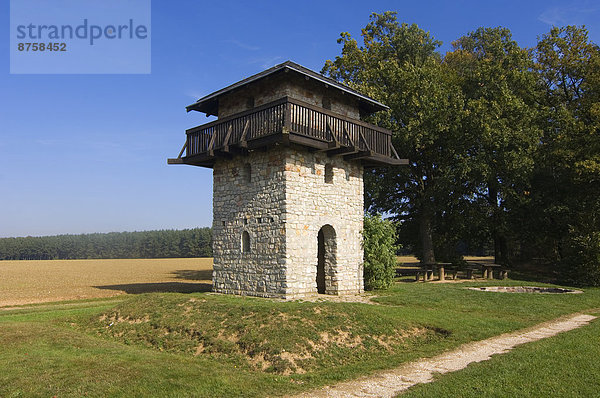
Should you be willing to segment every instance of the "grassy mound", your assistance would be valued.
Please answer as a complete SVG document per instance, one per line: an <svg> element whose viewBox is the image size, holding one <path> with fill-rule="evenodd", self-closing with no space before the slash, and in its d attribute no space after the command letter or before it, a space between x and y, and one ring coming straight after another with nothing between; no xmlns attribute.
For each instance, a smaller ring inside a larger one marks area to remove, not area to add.
<svg viewBox="0 0 600 398"><path fill-rule="evenodd" d="M162 351L184 353L192 356L215 357L232 362L237 366L278 374L301 374L314 369L368 360L384 353L393 354L417 345L429 343L446 337L449 333L441 329L404 320L396 313L382 306L345 303L313 302L274 302L269 300L211 295L151 294L132 297L114 308L90 319L83 327L88 331L131 345L140 345Z"/></svg>
<svg viewBox="0 0 600 398"><path fill-rule="evenodd" d="M584 293L575 295L513 294L474 291L465 288L476 286L497 286L499 281L439 284L433 283L398 283L388 290L378 292L377 305L346 303L301 303L195 293L190 294L160 293L72 303L55 303L0 311L0 396L121 397L245 397L286 396L395 367L416 359L436 355L465 343L520 329L576 311L597 312L600 289L584 289ZM561 367L562 360L550 367L540 368L536 359L517 369L521 379L492 366L489 372L497 382L482 382L472 387L464 383L450 383L458 393L424 395L431 396L466 395L455 386L464 386L480 396L498 395L498 391L524 391L524 395L539 396L526 375L543 380L537 369L542 369L551 377L585 385L597 381L588 374L594 351L587 346L597 344L597 327L564 350L578 360ZM503 286L524 286L532 282L502 281ZM557 350L548 346L548 356Z"/></svg>

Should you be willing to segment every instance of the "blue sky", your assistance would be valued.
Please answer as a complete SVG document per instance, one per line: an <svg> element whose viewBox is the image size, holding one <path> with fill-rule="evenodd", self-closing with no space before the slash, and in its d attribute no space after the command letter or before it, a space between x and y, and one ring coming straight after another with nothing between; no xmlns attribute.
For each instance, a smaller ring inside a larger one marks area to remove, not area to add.
<svg viewBox="0 0 600 398"><path fill-rule="evenodd" d="M9 47L8 28L3 29L4 39L0 43L0 237L56 234L184 228L212 225L212 175L210 169L187 166L166 166L166 158L177 155L184 141L185 129L207 122L206 116L197 112L186 113L184 107L202 96L288 59L318 71L326 60L339 55L341 48L336 42L340 32L347 31L358 38L371 13L396 10L400 21L417 24L444 43L440 52L448 51L452 41L480 26L506 26L521 46L533 46L538 36L547 32L552 25L585 24L593 41L600 44L600 4L592 1L516 1L497 2L477 1L308 1L296 2L274 1L182 1L152 0L152 55L151 74L141 75L9 75ZM0 9L0 25L9 26L9 4L4 0Z"/></svg>

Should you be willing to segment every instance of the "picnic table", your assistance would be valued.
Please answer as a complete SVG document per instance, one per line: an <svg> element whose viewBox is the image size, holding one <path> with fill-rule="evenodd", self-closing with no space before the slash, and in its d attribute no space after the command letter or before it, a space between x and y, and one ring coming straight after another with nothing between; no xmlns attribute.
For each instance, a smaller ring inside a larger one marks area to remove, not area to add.
<svg viewBox="0 0 600 398"><path fill-rule="evenodd" d="M468 262L468 263L482 268L482 277L485 279L494 279L494 269L499 269L499 275L500 279L506 279L508 275L508 271L507 271L502 264L488 263L472 262Z"/></svg>
<svg viewBox="0 0 600 398"><path fill-rule="evenodd" d="M441 282L449 277L456 280L459 268L453 267L451 263L435 262L437 263L427 263L411 266L404 266L396 269L396 276L403 276L414 275L417 282L421 280L425 282L434 280L436 274ZM500 279L506 279L508 275L508 271L503 265L499 264L483 262L477 262L469 261L466 268L460 268L467 272L467 279L473 279L473 272L481 270L483 279L494 279L494 271L498 271L498 275Z"/></svg>
<svg viewBox="0 0 600 398"><path fill-rule="evenodd" d="M447 263L438 262L434 263L430 263L422 264L421 267L424 278L424 281L430 280L434 280L434 275L437 271L439 278L442 282L446 278L445 268L452 265L452 263ZM455 273L454 276L455 278Z"/></svg>

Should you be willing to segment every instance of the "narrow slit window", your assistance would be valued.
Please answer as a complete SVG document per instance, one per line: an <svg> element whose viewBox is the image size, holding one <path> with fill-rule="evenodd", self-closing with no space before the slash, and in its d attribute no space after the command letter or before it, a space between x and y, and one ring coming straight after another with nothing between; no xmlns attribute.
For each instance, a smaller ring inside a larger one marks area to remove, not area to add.
<svg viewBox="0 0 600 398"><path fill-rule="evenodd" d="M325 167L325 171L324 175L325 183L332 184L333 182L333 168L332 164L326 164Z"/></svg>
<svg viewBox="0 0 600 398"><path fill-rule="evenodd" d="M250 244L250 236L248 232L247 231L243 231L242 234L242 240L241 244L242 248L242 253L250 253L251 249Z"/></svg>
<svg viewBox="0 0 600 398"><path fill-rule="evenodd" d="M246 102L246 107L247 109L251 109L255 107L255 98L251 96L252 97L247 97Z"/></svg>
<svg viewBox="0 0 600 398"><path fill-rule="evenodd" d="M331 110L331 99L328 97L323 97L322 102L322 107L326 109Z"/></svg>
<svg viewBox="0 0 600 398"><path fill-rule="evenodd" d="M244 166L244 178L247 183L250 183L252 180L252 168L250 164L248 163L247 162Z"/></svg>

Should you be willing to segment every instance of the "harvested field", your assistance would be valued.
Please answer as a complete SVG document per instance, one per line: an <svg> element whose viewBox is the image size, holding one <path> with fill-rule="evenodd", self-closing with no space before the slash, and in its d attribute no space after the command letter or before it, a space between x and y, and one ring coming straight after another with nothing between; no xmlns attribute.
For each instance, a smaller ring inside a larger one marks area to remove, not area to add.
<svg viewBox="0 0 600 398"><path fill-rule="evenodd" d="M151 292L186 292L207 291L211 289L212 258L195 258L173 259L103 259L81 260L0 261L0 306L8 306L56 301L117 296L118 295Z"/></svg>

